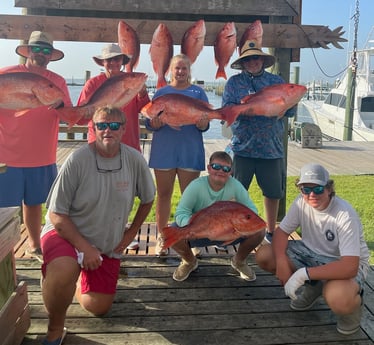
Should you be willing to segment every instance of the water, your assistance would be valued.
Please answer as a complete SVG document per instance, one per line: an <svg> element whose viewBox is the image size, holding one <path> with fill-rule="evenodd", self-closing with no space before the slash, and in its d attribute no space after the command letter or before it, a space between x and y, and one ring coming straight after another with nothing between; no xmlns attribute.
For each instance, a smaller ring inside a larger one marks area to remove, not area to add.
<svg viewBox="0 0 374 345"><path fill-rule="evenodd" d="M206 132L203 133L204 139L226 139L222 136L221 129L221 125L219 120L212 120L210 123L210 129ZM304 107L299 103L298 109L297 122L306 122L313 123L312 119ZM222 100L221 96L216 95L214 91L207 91L206 93L209 99L209 103L213 105L214 108L220 108ZM79 97L80 91L81 93L82 86L76 85L71 85L68 87L73 104L76 104ZM66 139L66 134L61 132L59 135L59 139ZM82 134L76 134L76 139L82 139Z"/></svg>

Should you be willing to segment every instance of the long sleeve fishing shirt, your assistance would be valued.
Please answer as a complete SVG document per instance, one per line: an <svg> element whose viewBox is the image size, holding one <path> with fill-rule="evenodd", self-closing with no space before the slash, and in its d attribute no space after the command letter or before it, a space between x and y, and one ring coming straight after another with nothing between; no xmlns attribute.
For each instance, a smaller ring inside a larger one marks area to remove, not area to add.
<svg viewBox="0 0 374 345"><path fill-rule="evenodd" d="M252 158L269 159L284 158L283 136L285 128L285 124L283 118L260 116L252 116L240 115L231 127L233 134L230 145L235 155ZM244 97L257 92L267 86L285 83L281 77L265 71L259 76L254 76L244 70L241 73L233 76L227 81L222 98L222 106L239 104ZM286 117L291 117L295 115L295 111L292 107L285 114ZM264 98L264 102L269 101Z"/></svg>

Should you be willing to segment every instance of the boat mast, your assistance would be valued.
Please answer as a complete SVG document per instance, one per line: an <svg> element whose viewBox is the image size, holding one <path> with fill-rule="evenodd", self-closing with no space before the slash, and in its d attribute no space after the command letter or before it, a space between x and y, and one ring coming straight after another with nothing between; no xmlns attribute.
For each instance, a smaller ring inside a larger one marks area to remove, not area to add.
<svg viewBox="0 0 374 345"><path fill-rule="evenodd" d="M353 52L351 60L351 65L347 72L347 93L345 115L345 120L344 127L343 140L348 141L352 141L352 132L353 124L354 108L355 104L354 104L356 84L357 62L357 37L358 33L359 11L359 0L356 0L356 10L354 16L354 39Z"/></svg>

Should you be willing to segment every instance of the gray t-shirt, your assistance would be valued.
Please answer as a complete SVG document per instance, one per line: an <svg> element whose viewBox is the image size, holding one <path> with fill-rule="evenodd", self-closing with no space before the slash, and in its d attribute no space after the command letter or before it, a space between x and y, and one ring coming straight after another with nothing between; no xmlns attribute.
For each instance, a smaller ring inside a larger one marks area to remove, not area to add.
<svg viewBox="0 0 374 345"><path fill-rule="evenodd" d="M128 221L128 217L132 209L135 197L139 198L141 203L149 203L154 199L155 189L153 179L144 157L136 150L121 143L121 155L111 158L104 158L95 154L91 148L87 145L77 150L70 155L61 168L48 196L46 205L49 211L68 215L81 233L89 242L103 253L110 257L115 257L113 250L121 240ZM55 228L46 214L46 224L42 231L42 235Z"/></svg>

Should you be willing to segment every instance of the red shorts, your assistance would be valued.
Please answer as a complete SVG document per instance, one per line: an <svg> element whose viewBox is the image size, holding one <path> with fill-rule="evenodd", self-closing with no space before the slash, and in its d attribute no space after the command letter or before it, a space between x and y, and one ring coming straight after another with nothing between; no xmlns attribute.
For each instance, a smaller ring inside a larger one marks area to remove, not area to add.
<svg viewBox="0 0 374 345"><path fill-rule="evenodd" d="M84 294L90 292L109 294L115 294L120 268L120 260L115 258L110 258L105 255L102 255L103 260L101 266L95 270L89 270L81 269L81 293ZM77 260L77 253L75 248L71 244L71 243L59 236L57 232L54 230L45 234L41 239L41 246L43 254L43 258L42 273L44 278L46 271L46 267L51 261L59 257L68 256Z"/></svg>

